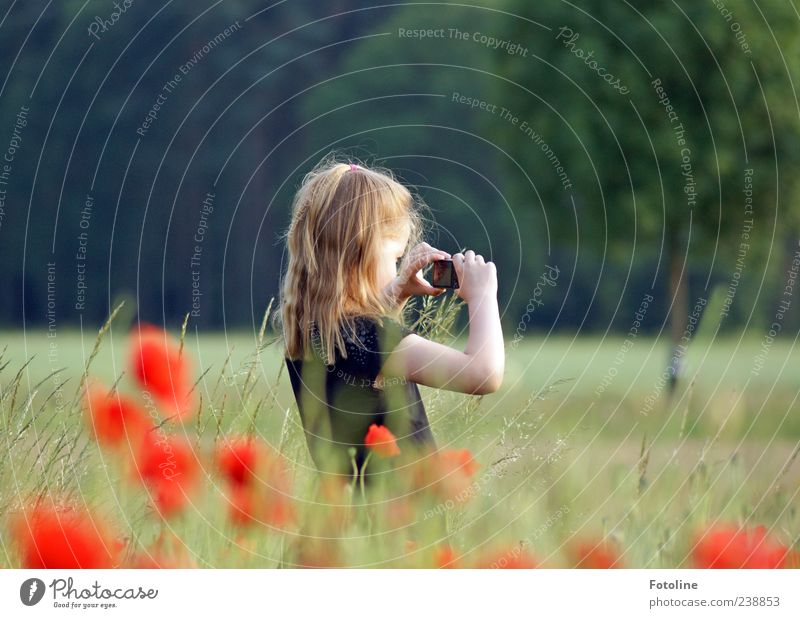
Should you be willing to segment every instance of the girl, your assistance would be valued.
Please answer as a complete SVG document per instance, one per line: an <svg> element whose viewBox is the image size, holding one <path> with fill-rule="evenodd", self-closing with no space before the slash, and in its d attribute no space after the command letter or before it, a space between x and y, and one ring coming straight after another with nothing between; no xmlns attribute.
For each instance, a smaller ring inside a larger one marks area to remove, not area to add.
<svg viewBox="0 0 800 618"><path fill-rule="evenodd" d="M385 425L396 438L401 452L408 454L418 447L433 449L435 445L417 384L472 394L490 394L500 388L504 370L504 348L497 299L496 266L470 250L453 256L420 241L422 219L412 194L387 171L325 159L305 176L293 202L291 221L286 237L289 256L280 299L280 315L285 344L285 359L312 457L319 471L348 476L365 458L364 438L372 424ZM469 338L464 352L423 338L402 324L402 308L411 295L438 295L445 290L431 287L420 273L429 262L452 258L460 286L456 293L469 307Z"/></svg>

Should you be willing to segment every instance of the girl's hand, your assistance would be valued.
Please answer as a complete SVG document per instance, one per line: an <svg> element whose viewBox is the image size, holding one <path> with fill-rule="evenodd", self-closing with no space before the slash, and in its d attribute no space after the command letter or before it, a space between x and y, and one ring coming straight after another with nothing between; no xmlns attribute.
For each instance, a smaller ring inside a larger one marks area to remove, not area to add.
<svg viewBox="0 0 800 618"><path fill-rule="evenodd" d="M437 296L446 291L444 288L435 288L424 279L421 272L423 268L434 261L451 258L450 254L432 247L427 243L423 242L415 246L403 259L398 270L398 275L389 286L388 291L399 303L414 295L426 295Z"/></svg>
<svg viewBox="0 0 800 618"><path fill-rule="evenodd" d="M485 262L483 256L475 254L473 250L467 250L464 254L458 253L453 256L453 263L459 283L459 288L455 293L468 304L478 301L484 296L496 297L498 288L496 268L494 262Z"/></svg>

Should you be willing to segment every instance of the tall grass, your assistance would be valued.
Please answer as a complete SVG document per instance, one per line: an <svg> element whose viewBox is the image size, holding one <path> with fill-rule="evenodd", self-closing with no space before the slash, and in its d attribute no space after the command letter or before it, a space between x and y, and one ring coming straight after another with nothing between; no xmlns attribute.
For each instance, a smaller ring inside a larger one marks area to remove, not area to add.
<svg viewBox="0 0 800 618"><path fill-rule="evenodd" d="M697 452L687 447L688 403L681 412L678 439L661 443L635 427L622 439L608 443L589 422L568 432L559 431L552 412L543 412L540 404L561 395L568 376L519 396L522 406L508 410L499 396L474 397L424 388L425 404L438 443L443 449L468 448L480 467L451 494L417 493L398 470L390 487L378 483L363 495L356 484L334 497L325 494L311 460L296 406L282 407L277 393L285 366L267 367L264 358L281 358L280 336L267 330L273 305L270 301L248 356L234 364L232 348L218 369L206 368L197 378L198 407L189 423L164 418L163 429L190 439L202 467L203 485L182 515L165 520L155 514L145 492L131 482L120 456L103 450L90 438L79 394L121 307L117 307L99 332L89 358L77 377L62 368L29 385L26 373L36 358L27 359L16 369L6 347L0 356L0 483L1 567L15 567L19 559L4 522L32 498L64 495L90 507L117 529L128 557L157 554L164 565L211 567L374 566L438 566L446 548L462 565L499 566L528 554L547 566L574 566L573 547L581 540L614 545L622 565L636 567L688 567L695 532L720 520L763 526L796 550L799 542L797 463L800 444L777 455L778 467L748 468L739 450L726 451L710 434ZM229 520L230 500L210 455L226 437L250 435L264 440L287 461L297 518L291 525L239 527ZM450 345L458 335L454 330L463 303L455 297L428 298L408 307L404 319L425 337ZM188 315L180 330L180 352L185 355ZM130 389L123 375L113 388Z"/></svg>

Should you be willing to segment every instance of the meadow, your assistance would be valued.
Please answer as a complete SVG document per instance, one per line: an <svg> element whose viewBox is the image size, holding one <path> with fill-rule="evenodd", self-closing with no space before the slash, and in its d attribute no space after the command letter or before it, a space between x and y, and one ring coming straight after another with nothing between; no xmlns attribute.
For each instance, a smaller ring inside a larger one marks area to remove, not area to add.
<svg viewBox="0 0 800 618"><path fill-rule="evenodd" d="M364 495L355 483L332 497L318 486L275 334L270 331L197 333L189 327L181 341L181 353L191 360L199 409L182 422L161 418L160 427L190 444L201 480L181 497L181 507L164 515L141 485L131 481L129 457L121 449L108 449L94 439L80 397L83 367L100 383L138 397L131 374L129 328L120 321L101 334L60 329L53 338L45 329L2 332L0 444L5 452L0 460L0 567L24 566L12 523L34 496L66 498L92 514L119 546L120 566L286 567L299 566L399 567L609 566L665 568L698 566L700 532L721 529L727 545L736 545L724 531L739 527L764 534L778 547L798 550L800 490L798 387L800 352L789 338L775 340L757 373L752 371L763 344L758 336L714 338L705 333L690 344L685 360L685 379L670 397L661 378L670 352L666 340L641 336L626 344L624 337L527 334L518 344L507 344L506 377L500 392L478 397L420 388L439 448L470 453L469 463L457 468L458 482L416 500L402 500L382 486ZM292 501L281 513L253 514L234 490L215 456L232 436L257 436L284 468L266 500ZM451 331L452 319L439 314L423 326L431 336L461 347L466 339ZM177 346L178 328L170 332Z"/></svg>

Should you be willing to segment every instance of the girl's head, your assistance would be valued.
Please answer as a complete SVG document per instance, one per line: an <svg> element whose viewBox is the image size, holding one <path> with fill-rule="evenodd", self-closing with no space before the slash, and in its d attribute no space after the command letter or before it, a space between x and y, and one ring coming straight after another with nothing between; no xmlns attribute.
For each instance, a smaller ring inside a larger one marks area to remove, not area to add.
<svg viewBox="0 0 800 618"><path fill-rule="evenodd" d="M354 315L384 315L391 310L391 299L386 293L386 287L396 275L396 263L409 246L417 245L422 233L422 219L418 211L420 204L403 185L396 181L389 170L365 167L326 158L305 176L294 198L290 225L287 232L288 264L281 291L281 318L287 354L290 358L302 358L308 350L312 324L319 333L322 350L318 350L329 365L334 363L336 346L344 354L344 342L339 331L341 325L351 325L348 318Z"/></svg>

